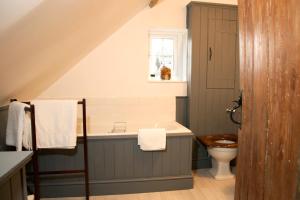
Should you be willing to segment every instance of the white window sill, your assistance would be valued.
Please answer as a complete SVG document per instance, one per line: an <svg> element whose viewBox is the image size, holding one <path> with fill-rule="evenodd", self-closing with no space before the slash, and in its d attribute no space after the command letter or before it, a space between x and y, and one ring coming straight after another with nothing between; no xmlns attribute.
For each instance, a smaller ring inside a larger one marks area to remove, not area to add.
<svg viewBox="0 0 300 200"><path fill-rule="evenodd" d="M177 80L175 79L171 80L173 79L169 80L164 80L158 79L152 78L154 79L149 78L148 81L148 82L153 83L185 83L188 81L181 80Z"/></svg>

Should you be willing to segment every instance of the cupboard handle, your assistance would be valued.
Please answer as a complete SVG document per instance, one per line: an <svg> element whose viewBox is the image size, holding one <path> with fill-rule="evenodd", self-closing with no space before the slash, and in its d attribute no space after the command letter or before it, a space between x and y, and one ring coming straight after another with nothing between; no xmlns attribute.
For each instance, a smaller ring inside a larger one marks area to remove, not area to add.
<svg viewBox="0 0 300 200"><path fill-rule="evenodd" d="M209 47L209 61L211 61L212 57L212 49L213 48Z"/></svg>

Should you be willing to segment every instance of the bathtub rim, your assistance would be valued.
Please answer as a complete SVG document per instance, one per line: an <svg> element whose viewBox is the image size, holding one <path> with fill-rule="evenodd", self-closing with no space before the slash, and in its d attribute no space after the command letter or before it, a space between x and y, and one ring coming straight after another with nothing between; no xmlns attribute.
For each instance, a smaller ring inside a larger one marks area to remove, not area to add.
<svg viewBox="0 0 300 200"><path fill-rule="evenodd" d="M87 137L90 139L95 138L100 138L98 137L105 138L137 138L138 133L136 132L115 133L110 133L106 132L104 133L87 133ZM194 135L191 130L185 127L177 122L173 121L174 122L170 122L177 127L176 129L172 130L167 130L167 137L180 136L192 136ZM78 133L77 136L78 138L82 138L83 136L83 134L82 133Z"/></svg>

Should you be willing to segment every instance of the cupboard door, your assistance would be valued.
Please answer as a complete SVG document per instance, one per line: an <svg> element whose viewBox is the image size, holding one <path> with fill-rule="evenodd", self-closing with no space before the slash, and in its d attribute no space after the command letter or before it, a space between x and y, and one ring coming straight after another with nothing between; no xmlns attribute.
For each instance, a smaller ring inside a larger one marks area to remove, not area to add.
<svg viewBox="0 0 300 200"><path fill-rule="evenodd" d="M189 128L197 135L201 135L225 133L237 133L237 126L231 122L225 109L230 106L232 101L238 98L240 93L239 82L238 38L237 31L238 23L236 6L220 5L204 3L192 3L188 8L189 49L190 55L190 59L188 82L189 108ZM212 53L210 62L210 52L208 47L212 47Z"/></svg>
<svg viewBox="0 0 300 200"><path fill-rule="evenodd" d="M210 12L208 22L208 41L207 45L208 50L207 79L207 89L235 89L235 79L237 63L236 64L237 46L237 30L236 11L227 9L211 9Z"/></svg>

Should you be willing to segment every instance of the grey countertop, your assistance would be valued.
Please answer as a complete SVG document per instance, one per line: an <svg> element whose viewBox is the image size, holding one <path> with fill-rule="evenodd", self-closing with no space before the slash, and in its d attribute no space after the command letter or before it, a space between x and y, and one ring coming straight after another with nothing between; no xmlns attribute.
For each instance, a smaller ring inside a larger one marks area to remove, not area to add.
<svg viewBox="0 0 300 200"><path fill-rule="evenodd" d="M33 155L32 151L24 151L20 152L12 151L14 152L11 151L7 152L0 152L0 184L1 184L11 177L13 174L21 168L25 166L31 159L32 154Z"/></svg>

